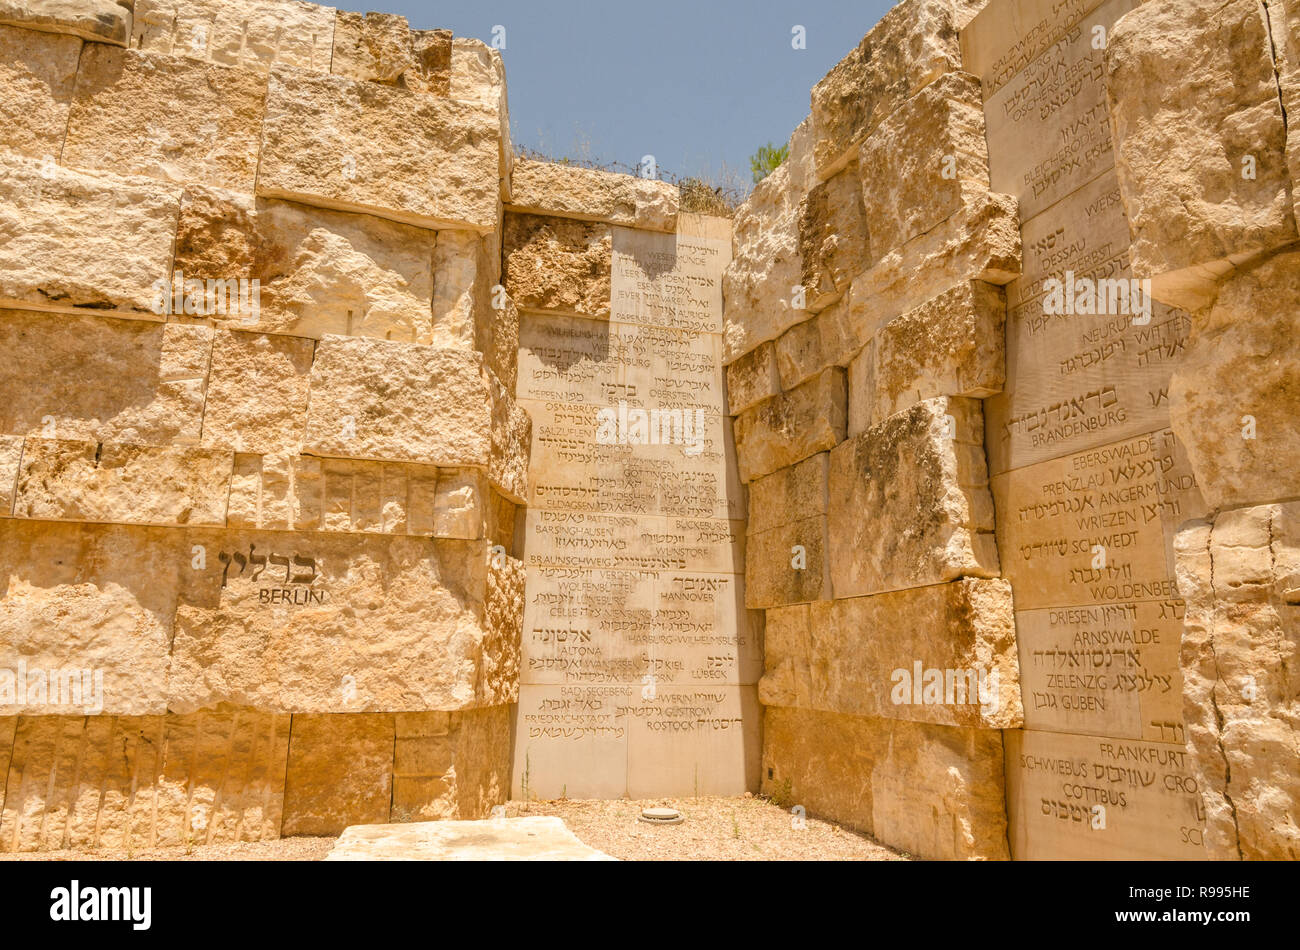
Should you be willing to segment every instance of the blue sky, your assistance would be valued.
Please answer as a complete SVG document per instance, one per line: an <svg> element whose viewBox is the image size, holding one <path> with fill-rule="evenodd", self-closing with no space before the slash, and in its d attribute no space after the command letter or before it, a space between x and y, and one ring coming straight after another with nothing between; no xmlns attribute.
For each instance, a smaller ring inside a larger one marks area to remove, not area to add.
<svg viewBox="0 0 1300 950"><path fill-rule="evenodd" d="M809 110L809 90L890 9L891 0L658 0L636 3L623 0L557 0L372 0L372 6L345 1L336 5L361 11L372 9L405 15L413 28L449 28L456 34L490 41L495 24L506 27L506 65L514 142L549 153L636 164L644 154L653 154L662 169L678 174L717 177L728 167L748 185L750 155L763 143L782 144ZM793 26L805 26L807 49L791 48Z"/></svg>

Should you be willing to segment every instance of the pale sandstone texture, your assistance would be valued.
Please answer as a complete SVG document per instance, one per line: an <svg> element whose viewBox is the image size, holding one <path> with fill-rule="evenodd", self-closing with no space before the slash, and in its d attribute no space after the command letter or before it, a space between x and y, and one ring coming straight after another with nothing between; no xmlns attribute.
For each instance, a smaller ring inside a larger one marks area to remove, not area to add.
<svg viewBox="0 0 1300 950"><path fill-rule="evenodd" d="M554 217L514 213L506 215L503 256L503 284L516 305L527 310L548 310L606 319L610 311L612 234L608 225Z"/></svg>
<svg viewBox="0 0 1300 950"><path fill-rule="evenodd" d="M983 449L983 420L978 401L941 398L928 400L847 440L831 451L829 478L830 563L836 597L848 597L932 584L965 576L988 577L998 573L998 559L993 534L993 510Z"/></svg>
<svg viewBox="0 0 1300 950"><path fill-rule="evenodd" d="M167 279L181 196L175 187L145 178L83 173L10 155L0 155L0 300L45 309L93 308L118 310L149 319L161 319L154 315L155 281Z"/></svg>
<svg viewBox="0 0 1300 950"><path fill-rule="evenodd" d="M1106 88L1115 136L1116 168L1133 239L1130 255L1135 276L1153 279L1155 298L1188 309L1203 307L1213 295L1213 282L1239 260L1297 239L1297 228L1285 155L1286 131L1264 6L1244 0L1223 4L1209 0L1178 0L1172 3L1146 4L1124 16L1111 33L1107 49Z"/></svg>
<svg viewBox="0 0 1300 950"><path fill-rule="evenodd" d="M1300 598L1300 511L1295 503L1237 509L1219 514L1212 524L1191 521L1180 529L1175 543L1178 589L1187 602L1182 644L1183 700L1194 773L1203 791L1207 812L1206 857L1219 859L1296 860L1300 853L1300 784L1297 780L1300 750L1294 734L1298 715L1296 661L1298 634L1294 606Z"/></svg>
<svg viewBox="0 0 1300 950"><path fill-rule="evenodd" d="M855 273L869 265L874 236L869 234L869 217L864 208L862 183L855 165L812 188L801 202L799 221L799 241L801 260L801 282L806 294L808 310L820 310L846 292ZM872 179L880 172L874 168L865 178Z"/></svg>
<svg viewBox="0 0 1300 950"><path fill-rule="evenodd" d="M3 0L0 4L0 24L22 27L32 30L71 35L102 44L126 46L131 31L132 15L130 7L113 0Z"/></svg>
<svg viewBox="0 0 1300 950"><path fill-rule="evenodd" d="M267 89L266 76L244 69L203 63L171 56L90 44L82 54L61 162L73 167L149 176L177 182L195 181L251 193L258 170L258 154Z"/></svg>
<svg viewBox="0 0 1300 950"><path fill-rule="evenodd" d="M739 414L734 423L737 458L741 480L747 482L793 464L836 445L844 438L846 427L846 408L845 377L842 370L828 369L790 392L773 397Z"/></svg>
<svg viewBox="0 0 1300 950"><path fill-rule="evenodd" d="M863 830L919 858L935 860L1008 859L1002 736L997 730L980 730L769 706L764 713L763 792L803 806L810 812Z"/></svg>
<svg viewBox="0 0 1300 950"><path fill-rule="evenodd" d="M508 101L504 64L500 52L477 39L456 36L452 41L450 60L449 94L451 98L482 104L496 119L500 135L498 151L501 199L509 201L515 152L511 143Z"/></svg>
<svg viewBox="0 0 1300 950"><path fill-rule="evenodd" d="M483 232L495 230L498 216L500 127L489 109L474 103L425 95L376 83L277 66L270 74L257 185L258 196L283 198L325 207L372 214L423 227L468 227Z"/></svg>
<svg viewBox="0 0 1300 950"><path fill-rule="evenodd" d="M135 0L130 46L140 49L264 71L278 63L327 73L330 67L336 12L333 8L292 0Z"/></svg>
<svg viewBox="0 0 1300 950"><path fill-rule="evenodd" d="M406 18L398 15L371 12L364 15L340 9L335 22L330 72L354 79L394 83L415 65L409 26Z"/></svg>
<svg viewBox="0 0 1300 950"><path fill-rule="evenodd" d="M0 122L5 130L5 147L12 151L55 161L61 148L74 87L82 41L75 37L31 31L0 25Z"/></svg>
<svg viewBox="0 0 1300 950"><path fill-rule="evenodd" d="M1210 506L1232 507L1300 496L1300 474L1294 461L1300 454L1300 433L1295 422L1300 411L1300 365L1295 358L1295 315L1300 308L1300 253L1283 253L1224 282L1212 307L1192 316L1192 330L1183 359L1175 369L1170 386L1170 416L1175 432L1187 449L1200 488Z"/></svg>
<svg viewBox="0 0 1300 950"><path fill-rule="evenodd" d="M203 423L203 444L250 452L296 451L301 444L309 393L309 375L313 357L313 346L310 340L276 335L218 330L214 337Z"/></svg>
<svg viewBox="0 0 1300 950"><path fill-rule="evenodd" d="M670 232L676 230L679 201L679 188L669 183L599 170L519 158L515 163L512 174L510 203L512 211L599 221L627 227Z"/></svg>
<svg viewBox="0 0 1300 950"><path fill-rule="evenodd" d="M782 388L778 375L777 351L773 343L769 342L760 345L725 368L728 412L735 415L781 392Z"/></svg>

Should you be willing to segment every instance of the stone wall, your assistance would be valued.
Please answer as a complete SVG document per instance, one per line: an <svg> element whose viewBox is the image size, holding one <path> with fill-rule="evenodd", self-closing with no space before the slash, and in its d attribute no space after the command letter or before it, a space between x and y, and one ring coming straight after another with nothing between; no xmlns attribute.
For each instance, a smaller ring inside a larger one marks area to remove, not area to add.
<svg viewBox="0 0 1300 950"><path fill-rule="evenodd" d="M0 747L0 850L117 847L335 833L350 823L484 816L509 795L511 707L517 700L524 571L514 532L525 501L530 419L513 400L518 342L514 304L499 294L503 207L512 170L503 72L497 52L444 31L411 31L403 18L280 1L32 3L0 3L0 339ZM88 687L68 696L59 670Z"/></svg>
<svg viewBox="0 0 1300 950"><path fill-rule="evenodd" d="M1300 23L1284 4L1038 0L904 0L811 91L811 115L791 136L789 158L740 209L726 295L727 384L741 473L753 499L746 561L748 606L765 609L763 790L926 857L1055 858L1295 857L1300 807L1296 782L1296 582L1289 517L1297 492L1296 362L1285 346L1297 306L1296 153L1285 106L1296 99ZM998 673L998 703L895 688L932 669Z"/></svg>

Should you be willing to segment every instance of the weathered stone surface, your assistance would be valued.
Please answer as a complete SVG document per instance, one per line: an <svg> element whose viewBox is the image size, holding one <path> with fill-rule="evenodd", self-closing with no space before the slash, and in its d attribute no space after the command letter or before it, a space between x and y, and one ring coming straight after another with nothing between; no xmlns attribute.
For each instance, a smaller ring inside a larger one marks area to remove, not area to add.
<svg viewBox="0 0 1300 950"><path fill-rule="evenodd" d="M199 442L213 334L207 327L113 319L99 316L0 311L0 350L8 355L0 365L0 432L43 437L157 445L192 444Z"/></svg>
<svg viewBox="0 0 1300 950"><path fill-rule="evenodd" d="M831 591L827 536L827 520L824 514L805 518L763 531L748 533L745 551L745 606L749 608L766 608L830 599Z"/></svg>
<svg viewBox="0 0 1300 950"><path fill-rule="evenodd" d="M872 261L873 237L869 235L863 199L863 183L856 167L851 167L812 188L801 202L799 218L799 243L802 267L801 284L805 288L808 310L820 310L847 291L854 274L866 269ZM862 179L871 180L879 171L874 169Z"/></svg>
<svg viewBox="0 0 1300 950"><path fill-rule="evenodd" d="M5 132L4 141L8 150L48 160L51 164L59 155L73 93L82 42L75 37L45 34L0 25L0 117Z"/></svg>
<svg viewBox="0 0 1300 950"><path fill-rule="evenodd" d="M455 37L452 41L449 93L451 98L483 104L496 116L500 130L499 147L499 169L502 200L510 201L514 151L511 141L505 70L500 52L473 38Z"/></svg>
<svg viewBox="0 0 1300 950"><path fill-rule="evenodd" d="M518 646L486 626L487 566L486 542L436 541L426 538L245 531L189 534L188 541L207 549L207 570L182 572L183 601L177 612L169 690L169 709L182 712L226 701L277 711L320 713L465 708L499 702L500 678L494 674Z"/></svg>
<svg viewBox="0 0 1300 950"><path fill-rule="evenodd" d="M1293 734L1298 712L1295 661L1297 634L1294 605L1300 572L1300 506L1290 503L1221 512L1212 524L1194 521L1183 527L1175 542L1179 592L1187 599L1183 639L1184 707L1193 773L1205 797L1205 856L1216 859L1295 860L1300 853L1300 783L1296 778L1300 751Z"/></svg>
<svg viewBox="0 0 1300 950"><path fill-rule="evenodd" d="M963 72L950 72L933 82L889 116L867 136L859 152L861 199L871 230L871 249L877 257L938 225L960 209L970 186L989 190L989 177L984 118L978 78Z"/></svg>
<svg viewBox="0 0 1300 950"><path fill-rule="evenodd" d="M503 281L507 292L519 307L603 318L610 313L612 236L609 226L561 218L512 213L506 215L503 256Z"/></svg>
<svg viewBox="0 0 1300 950"><path fill-rule="evenodd" d="M371 12L363 14L339 9L335 23L330 71L335 74L358 80L370 80L393 84L415 65L409 25L405 17L393 14Z"/></svg>
<svg viewBox="0 0 1300 950"><path fill-rule="evenodd" d="M492 402L491 441L488 475L493 485L511 501L524 504L528 493L528 474L532 435L532 423L527 411L515 401L495 377L488 376Z"/></svg>
<svg viewBox="0 0 1300 950"><path fill-rule="evenodd" d="M19 436L0 436L0 517L10 517L13 513L17 480L24 440Z"/></svg>
<svg viewBox="0 0 1300 950"><path fill-rule="evenodd" d="M928 232L885 254L867 271L854 279L845 320L856 346L864 345L885 322L966 281L979 280L1001 286L1015 278L1021 270L1021 239L1016 203L1010 196L994 194L963 184L968 196L959 211Z"/></svg>
<svg viewBox="0 0 1300 950"><path fill-rule="evenodd" d="M1294 461L1300 456L1300 434L1295 423L1300 409L1300 364L1296 360L1294 342L1295 315L1300 305L1300 252L1279 255L1226 281L1212 309L1193 315L1191 337L1170 381L1170 419L1178 438L1186 447L1198 483L1210 507L1230 507L1300 496L1300 474Z"/></svg>
<svg viewBox="0 0 1300 950"><path fill-rule="evenodd" d="M182 58L92 44L82 54L61 162L74 167L144 175L179 182L198 181L251 194L258 171L258 155L267 88L266 76L243 69L196 62Z"/></svg>
<svg viewBox="0 0 1300 950"><path fill-rule="evenodd" d="M488 245L495 242L495 236L482 237L473 231L445 230L437 233L433 256L433 324L427 340L420 341L439 346L459 346L467 349L478 348L487 355L496 344L493 331L499 318L510 319L493 309L491 288L496 282L496 271Z"/></svg>
<svg viewBox="0 0 1300 950"><path fill-rule="evenodd" d="M257 183L258 196L289 199L312 205L371 214L422 227L469 227L484 233L497 229L498 213L500 131L496 114L477 104L426 95L375 83L278 67L271 71Z"/></svg>
<svg viewBox="0 0 1300 950"><path fill-rule="evenodd" d="M849 402L862 398L874 401L868 417L878 422L919 402L936 396L962 396L983 398L1001 391L1005 378L1004 330L1006 307L1003 289L980 281L966 282L883 325L876 335L874 350L874 393L856 391L850 382Z"/></svg>
<svg viewBox="0 0 1300 950"><path fill-rule="evenodd" d="M747 482L776 471L836 445L844 438L846 425L846 407L845 376L843 370L832 367L788 393L781 394L742 412L734 421L737 458L741 480Z"/></svg>
<svg viewBox="0 0 1300 950"><path fill-rule="evenodd" d="M725 368L727 393L727 409L729 414L736 415L766 399L779 394L782 390L778 377L776 353L776 347L770 342L760 345Z"/></svg>
<svg viewBox="0 0 1300 950"><path fill-rule="evenodd" d="M775 344L776 365L778 372L780 389L788 390L793 388L831 364L823 347L823 323L820 315L816 319L797 324L779 337Z"/></svg>
<svg viewBox="0 0 1300 950"><path fill-rule="evenodd" d="M154 282L167 276L180 206L177 189L145 178L83 173L10 155L0 155L0 301L44 309L114 309L152 318Z"/></svg>
<svg viewBox="0 0 1300 950"><path fill-rule="evenodd" d="M5 519L0 520L0 581L6 593L0 604L0 668L17 674L21 661L29 672L27 702L20 702L16 693L0 701L0 714L49 715L158 715L166 710L166 681L180 566L192 556L180 545L176 533L157 529L42 523ZM83 691L78 705L52 703L53 696L35 696L31 672L84 669L92 672L91 690ZM103 675L97 688L94 676Z"/></svg>
<svg viewBox="0 0 1300 950"><path fill-rule="evenodd" d="M1133 238L1131 256L1135 277L1153 279L1153 294L1158 300L1193 311L1212 300L1214 281L1238 261L1297 239L1297 228L1285 155L1286 133L1264 8L1262 4L1239 0L1224 5L1210 0L1179 0L1173 3L1140 6L1123 17L1112 30L1106 56L1108 98L1115 135L1116 167Z"/></svg>
<svg viewBox="0 0 1300 950"><path fill-rule="evenodd" d="M312 341L292 337L217 330L214 338L203 422L203 444L211 446L229 447L241 452L296 452L300 446L306 417L313 350Z"/></svg>
<svg viewBox="0 0 1300 950"><path fill-rule="evenodd" d="M326 335L318 344L311 372L311 391L304 450L326 456L417 462L442 466L486 465L490 452L493 407L480 356L457 350Z"/></svg>
<svg viewBox="0 0 1300 950"><path fill-rule="evenodd" d="M415 30L410 32L410 39L414 61L413 67L406 70L400 81L404 87L431 95L446 97L450 95L453 46L453 36L450 30L439 29L435 30Z"/></svg>
<svg viewBox="0 0 1300 950"><path fill-rule="evenodd" d="M876 422L884 420L876 418L876 396L878 389L875 378L877 366L875 354L877 341L873 338L850 363L846 373L847 395L847 434L851 437L867 432Z"/></svg>
<svg viewBox="0 0 1300 950"><path fill-rule="evenodd" d="M584 844L557 817L524 817L514 819L426 822L408 825L359 826L347 828L325 860L336 861L607 861L616 860Z"/></svg>
<svg viewBox="0 0 1300 950"><path fill-rule="evenodd" d="M819 711L989 729L1017 728L1023 725L1010 583L1000 579L967 579L948 584L769 611L764 679L759 682L760 698L768 705L796 706Z"/></svg>
<svg viewBox="0 0 1300 950"><path fill-rule="evenodd" d="M1002 735L998 730L970 729L769 706L764 714L763 792L804 806L808 812L861 829L887 844L924 859L1004 859L1008 858Z"/></svg>
<svg viewBox="0 0 1300 950"><path fill-rule="evenodd" d="M292 0L135 0L130 45L141 49L265 71L277 63L327 73L330 68L336 9Z"/></svg>
<svg viewBox="0 0 1300 950"><path fill-rule="evenodd" d="M643 229L672 232L676 229L680 190L670 183L582 167L520 158L515 162L512 178L511 211L574 218Z"/></svg>
<svg viewBox="0 0 1300 950"><path fill-rule="evenodd" d="M398 713L395 717L396 734L391 822L408 822L483 818L509 797L510 727L508 706L499 706L462 712Z"/></svg>
<svg viewBox="0 0 1300 950"><path fill-rule="evenodd" d="M29 438L25 444L14 509L15 517L43 520L63 520L150 525L224 525L233 460L230 451L192 447L163 447Z"/></svg>
<svg viewBox="0 0 1300 950"><path fill-rule="evenodd" d="M351 824L383 824L389 820L393 777L394 717L390 714L366 714L358 715L294 715L285 779L282 834L286 836L305 835L338 835Z"/></svg>
<svg viewBox="0 0 1300 950"><path fill-rule="evenodd" d="M792 173L788 160L756 186L750 197L737 211L734 221L734 245L736 252L723 277L723 292L726 303L723 362L730 364L759 345L775 338L791 326L809 318L810 314L802 307L795 307L797 288L801 286L803 265L799 244L799 224L800 206L804 193L791 182Z"/></svg>
<svg viewBox="0 0 1300 950"><path fill-rule="evenodd" d="M126 46L132 29L132 16L130 8L113 0L3 0L0 4L0 24L25 28L29 30L66 34L101 44Z"/></svg>
<svg viewBox="0 0 1300 950"><path fill-rule="evenodd" d="M981 3L964 3L959 0L907 0L890 10L866 35L857 47L812 88L812 116L816 139L814 150L818 175L825 179L849 162L858 143L906 101L943 74L960 68L959 29Z"/></svg>
<svg viewBox="0 0 1300 950"><path fill-rule="evenodd" d="M746 529L750 535L827 512L828 499L827 494L828 453L822 452L787 468L754 480L749 487L749 518Z"/></svg>
<svg viewBox="0 0 1300 950"><path fill-rule="evenodd" d="M993 512L983 448L983 420L978 401L940 398L926 401L882 422L831 450L829 484L830 559L835 596L850 597L939 583L962 577L989 577L998 574L998 557L993 535Z"/></svg>
<svg viewBox="0 0 1300 950"><path fill-rule="evenodd" d="M34 851L72 848L125 850L274 839L279 836L290 718L225 707L188 716L48 716L19 718L15 740L10 787L0 828L0 851Z"/></svg>
<svg viewBox="0 0 1300 950"><path fill-rule="evenodd" d="M450 344L452 335L442 329L444 313L431 314L435 236L429 231L371 216L351 215L282 201L262 200L191 186L183 195L174 266L189 280L259 280L257 312L235 311L211 314L212 320L234 327L320 338L326 332L430 344L437 338Z"/></svg>

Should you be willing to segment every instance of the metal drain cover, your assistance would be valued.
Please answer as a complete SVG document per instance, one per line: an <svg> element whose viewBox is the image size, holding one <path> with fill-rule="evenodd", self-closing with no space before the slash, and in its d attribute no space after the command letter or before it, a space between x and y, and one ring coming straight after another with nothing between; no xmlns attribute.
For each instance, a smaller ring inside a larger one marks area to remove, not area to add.
<svg viewBox="0 0 1300 950"><path fill-rule="evenodd" d="M680 813L675 809L669 808L644 808L639 819L646 823L667 825L678 824L684 820Z"/></svg>

